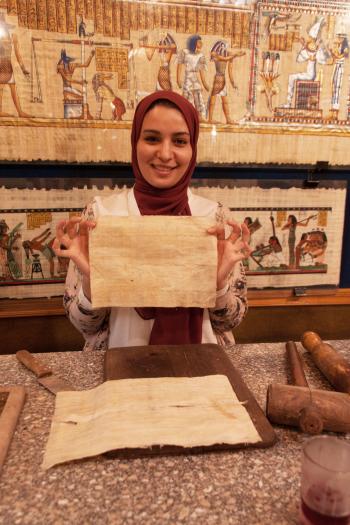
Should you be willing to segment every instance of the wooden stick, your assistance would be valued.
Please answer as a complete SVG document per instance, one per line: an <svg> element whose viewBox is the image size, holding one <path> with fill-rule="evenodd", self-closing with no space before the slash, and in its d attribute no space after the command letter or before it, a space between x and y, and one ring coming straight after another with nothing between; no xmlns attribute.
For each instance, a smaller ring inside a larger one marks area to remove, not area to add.
<svg viewBox="0 0 350 525"><path fill-rule="evenodd" d="M309 398L306 402L305 406L299 411L298 418L299 426L303 432L315 435L321 433L324 427L322 417L319 410L313 401L313 394L309 387L303 368L302 361L296 345L293 341L288 341L286 344L287 355L291 369L292 383L297 386L309 388Z"/></svg>
<svg viewBox="0 0 350 525"><path fill-rule="evenodd" d="M350 363L345 359L328 343L324 343L318 334L314 332L308 331L302 335L301 341L305 349L309 351L313 360L317 366L337 391L350 393Z"/></svg>
<svg viewBox="0 0 350 525"><path fill-rule="evenodd" d="M297 349L296 345L294 341L287 341L286 346L287 354L291 370L292 382L293 385L308 387L308 383L306 379L300 355Z"/></svg>
<svg viewBox="0 0 350 525"><path fill-rule="evenodd" d="M284 425L299 426L301 413L310 400L310 392L309 388L274 383L269 385L267 396L267 416L271 422ZM312 398L313 404L319 414L322 418L324 429L328 431L350 433L350 396L346 394L337 392L313 389L312 392Z"/></svg>
<svg viewBox="0 0 350 525"><path fill-rule="evenodd" d="M5 460L17 422L19 416L24 404L25 398L25 388L22 386L15 386L11 387L0 387L0 393L8 393L8 396L6 400L5 405L0 415L0 473Z"/></svg>

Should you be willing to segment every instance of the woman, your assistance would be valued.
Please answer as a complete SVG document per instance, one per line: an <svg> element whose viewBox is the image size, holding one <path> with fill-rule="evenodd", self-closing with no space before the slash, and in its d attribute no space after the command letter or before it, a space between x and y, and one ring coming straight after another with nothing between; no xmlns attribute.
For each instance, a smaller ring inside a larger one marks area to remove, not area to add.
<svg viewBox="0 0 350 525"><path fill-rule="evenodd" d="M209 310L196 308L103 308L92 310L90 300L88 241L89 230L94 227L96 218L101 215L191 215L213 217L213 224L222 217L222 212L217 203L192 194L188 188L195 167L199 124L197 112L190 103L181 96L170 91L152 93L142 100L136 108L131 135L132 151L132 167L135 178L135 187L105 198L96 197L87 210L83 219L76 218L58 223L54 248L58 256L70 257L71 261L67 277L64 304L72 322L83 334L86 341L85 349L104 349L108 347L132 346L150 344L170 344L232 342L232 330L243 318L247 309L246 288L241 262L249 251L248 243L249 232L246 226L227 221L232 233L225 240L223 223L212 227L209 232L218 238L217 298L215 308Z"/></svg>

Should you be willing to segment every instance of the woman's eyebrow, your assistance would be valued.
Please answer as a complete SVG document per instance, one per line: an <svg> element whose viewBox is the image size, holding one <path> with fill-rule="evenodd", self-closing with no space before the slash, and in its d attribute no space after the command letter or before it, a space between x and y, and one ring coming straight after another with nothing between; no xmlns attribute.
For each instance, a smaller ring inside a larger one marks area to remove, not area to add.
<svg viewBox="0 0 350 525"><path fill-rule="evenodd" d="M141 132L146 133L144 132L150 133L161 134L159 130L149 129L145 129Z"/></svg>
<svg viewBox="0 0 350 525"><path fill-rule="evenodd" d="M145 129L141 132L146 133L153 133L159 135L161 135L161 133L159 130L151 129ZM173 136L179 136L186 135L190 136L190 133L186 131L181 131L173 133Z"/></svg>

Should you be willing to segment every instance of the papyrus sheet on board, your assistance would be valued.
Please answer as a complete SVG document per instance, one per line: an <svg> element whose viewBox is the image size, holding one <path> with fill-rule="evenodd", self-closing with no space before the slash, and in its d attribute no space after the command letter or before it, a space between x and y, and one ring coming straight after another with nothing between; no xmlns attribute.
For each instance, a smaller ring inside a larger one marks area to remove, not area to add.
<svg viewBox="0 0 350 525"><path fill-rule="evenodd" d="M213 219L205 217L179 216L174 217L162 216L140 216L118 217L103 216L99 218L97 226L91 233L89 247L92 302L93 307L211 307L215 306L217 266L217 246L216 237L208 234L207 229L213 225Z"/></svg>
<svg viewBox="0 0 350 525"><path fill-rule="evenodd" d="M246 409L238 400L227 377L223 375L211 375L202 377L173 377L128 379L108 381L91 390L76 392L59 392L57 396L54 416L42 466L46 469L56 464L85 457L90 457L111 450L130 448L145 448L154 445L169 445L185 447L206 446L217 444L257 443L262 440L255 428Z"/></svg>

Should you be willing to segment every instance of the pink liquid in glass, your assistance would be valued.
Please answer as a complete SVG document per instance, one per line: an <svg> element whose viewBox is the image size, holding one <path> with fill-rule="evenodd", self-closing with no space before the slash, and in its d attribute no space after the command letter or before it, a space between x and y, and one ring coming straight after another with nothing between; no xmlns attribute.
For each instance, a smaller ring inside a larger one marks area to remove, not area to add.
<svg viewBox="0 0 350 525"><path fill-rule="evenodd" d="M338 517L334 517L327 515L319 513L312 509L302 500L301 509L301 525L350 525L350 514L346 516Z"/></svg>

